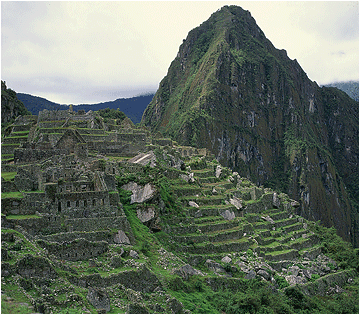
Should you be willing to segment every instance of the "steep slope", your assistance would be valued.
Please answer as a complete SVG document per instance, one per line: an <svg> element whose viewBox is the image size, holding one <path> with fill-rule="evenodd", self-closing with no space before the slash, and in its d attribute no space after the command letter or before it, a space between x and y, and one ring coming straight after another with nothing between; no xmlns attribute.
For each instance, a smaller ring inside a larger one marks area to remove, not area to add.
<svg viewBox="0 0 360 315"><path fill-rule="evenodd" d="M320 87L309 79L296 60L289 59L285 50L277 50L266 37L248 11L235 6L225 6L214 14L205 22L190 32L180 47L178 55L171 64L166 77L161 81L158 91L144 113L142 121L154 131L159 131L182 144L205 147L213 152L218 160L259 185L263 184L288 193L292 198L302 201L298 213L311 220L320 220L327 226L335 226L340 236L358 246L357 196L358 174L358 103L337 89Z"/></svg>
<svg viewBox="0 0 360 315"><path fill-rule="evenodd" d="M2 124L6 124L16 120L14 119L20 115L27 115L31 113L26 109L24 105L18 98L16 92L12 90L7 88L5 81L1 81L1 122Z"/></svg>

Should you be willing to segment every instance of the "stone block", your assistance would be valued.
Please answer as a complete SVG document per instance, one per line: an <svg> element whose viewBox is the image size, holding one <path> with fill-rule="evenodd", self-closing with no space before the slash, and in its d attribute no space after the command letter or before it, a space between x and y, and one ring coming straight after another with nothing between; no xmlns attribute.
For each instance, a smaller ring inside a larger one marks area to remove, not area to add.
<svg viewBox="0 0 360 315"><path fill-rule="evenodd" d="M182 277L186 280L188 280L190 276L196 275L200 275L203 276L203 273L198 270L194 269L193 267L188 264L187 264L173 271L175 272L173 273L177 274Z"/></svg>
<svg viewBox="0 0 360 315"><path fill-rule="evenodd" d="M242 207L242 200L236 197L231 198L229 200L230 204L234 205L238 211L239 210L242 209L243 205Z"/></svg>
<svg viewBox="0 0 360 315"><path fill-rule="evenodd" d="M114 238L114 242L118 244L123 244L130 245L130 241L128 237L123 230L119 230L115 235Z"/></svg>
<svg viewBox="0 0 360 315"><path fill-rule="evenodd" d="M86 297L90 304L91 304L98 310L104 310L107 312L111 311L110 310L110 299L108 294L104 289L96 288L92 288L90 287L88 291L87 297Z"/></svg>
<svg viewBox="0 0 360 315"><path fill-rule="evenodd" d="M155 211L154 207L148 207L145 209L137 209L137 216L142 223L144 223L154 219L155 217Z"/></svg>
<svg viewBox="0 0 360 315"><path fill-rule="evenodd" d="M139 185L135 182L131 182L127 184L122 186L121 188L125 190L129 190L132 191L131 199L130 204L137 203L142 203L149 200L153 198L157 192L156 188L151 184L149 183L144 186Z"/></svg>
<svg viewBox="0 0 360 315"><path fill-rule="evenodd" d="M220 212L220 215L226 220L231 220L235 219L235 215L234 211L225 210L224 212Z"/></svg>

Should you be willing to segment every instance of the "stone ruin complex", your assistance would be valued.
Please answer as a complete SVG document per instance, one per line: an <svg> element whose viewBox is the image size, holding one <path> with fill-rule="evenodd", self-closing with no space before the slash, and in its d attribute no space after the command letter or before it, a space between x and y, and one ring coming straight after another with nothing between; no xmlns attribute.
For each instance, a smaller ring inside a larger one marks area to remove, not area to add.
<svg viewBox="0 0 360 315"><path fill-rule="evenodd" d="M115 176L119 176L119 164L130 169L136 168L137 161L105 162L103 155L112 156L133 157L141 152L148 152L159 146L174 146L170 139L152 138L146 128L136 128L127 117L118 126L113 119L107 122L94 111L76 113L72 110L58 111L43 110L37 116L21 116L17 118L9 136L4 139L6 153L13 154L13 163L2 164L2 171L10 172L16 169L16 174L13 182L2 181L2 192L18 191L23 193L23 198L7 198L2 200L2 213L8 215L34 215L31 219L19 221L3 218L2 227L12 227L19 223L29 236L43 239L49 242L58 242L48 250L61 259L74 260L88 259L104 252L109 244L134 244L134 238L128 221L122 209L117 189ZM193 154L206 154L206 150L187 147L179 147L182 156L189 156ZM80 243L71 241L79 238L84 240ZM66 247L58 245L64 241L68 242ZM27 135L26 140L18 135Z"/></svg>

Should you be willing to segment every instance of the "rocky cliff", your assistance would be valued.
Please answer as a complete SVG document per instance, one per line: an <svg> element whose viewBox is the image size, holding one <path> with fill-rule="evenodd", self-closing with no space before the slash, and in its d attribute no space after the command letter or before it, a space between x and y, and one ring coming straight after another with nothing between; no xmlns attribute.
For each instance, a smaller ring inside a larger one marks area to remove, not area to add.
<svg viewBox="0 0 360 315"><path fill-rule="evenodd" d="M190 32L181 45L177 54L152 101L144 112L142 122L153 130L170 136L181 144L205 147L213 152L219 161L260 185L265 185L285 192L301 203L298 213L311 220L319 220L327 226L335 226L339 235L358 246L358 103L337 89L321 87L309 79L296 60L290 60L285 50L277 50L266 37L249 12L235 6L226 6L216 12L205 22Z"/></svg>
<svg viewBox="0 0 360 315"><path fill-rule="evenodd" d="M17 117L20 115L28 115L30 114L21 101L18 100L16 93L12 90L7 88L5 81L1 81L1 123L8 123L12 121Z"/></svg>

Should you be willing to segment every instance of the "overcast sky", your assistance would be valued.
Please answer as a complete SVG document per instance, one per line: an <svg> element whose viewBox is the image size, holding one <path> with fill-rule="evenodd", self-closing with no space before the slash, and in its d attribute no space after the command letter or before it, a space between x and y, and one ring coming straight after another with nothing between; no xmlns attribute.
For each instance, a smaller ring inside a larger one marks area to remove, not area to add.
<svg viewBox="0 0 360 315"><path fill-rule="evenodd" d="M180 45L190 31L209 18L213 12L225 5L235 4L250 12L269 40L279 49L285 49L291 59L296 59L310 78L320 85L336 81L359 80L359 2L312 2L234 1L146 2L105 1L31 2L1 1L1 79L6 81L7 87L19 92L40 96L57 103L67 104L94 103L113 100L123 97L129 97L146 92L155 92L161 80L166 74L171 62L176 56Z"/></svg>

